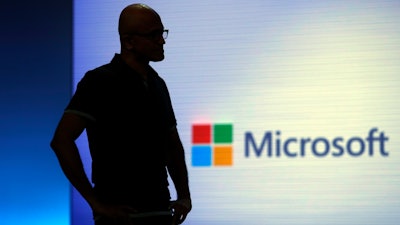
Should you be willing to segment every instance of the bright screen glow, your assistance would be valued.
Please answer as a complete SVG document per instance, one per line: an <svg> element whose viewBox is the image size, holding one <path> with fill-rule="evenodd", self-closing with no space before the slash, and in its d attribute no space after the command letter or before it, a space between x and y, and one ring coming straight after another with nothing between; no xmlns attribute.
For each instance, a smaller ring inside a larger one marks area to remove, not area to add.
<svg viewBox="0 0 400 225"><path fill-rule="evenodd" d="M158 11L170 32L165 46L166 60L151 64L165 80L169 88L178 123L178 127L186 152L194 208L184 223L190 225L266 225L318 225L322 224L347 225L396 225L400 219L400 156L399 152L400 120L400 5L399 1L286 1L245 0L233 1L189 1L172 0L168 1L143 1ZM119 41L117 23L120 10L132 2L104 0L74 0L74 62L73 69L74 87L87 70L109 62L114 54L119 52ZM77 225L90 223L91 217L89 207L74 190L72 196L72 224ZM90 170L90 159L83 136L79 141L86 168ZM211 136L209 140L196 140L196 132L204 132Z"/></svg>

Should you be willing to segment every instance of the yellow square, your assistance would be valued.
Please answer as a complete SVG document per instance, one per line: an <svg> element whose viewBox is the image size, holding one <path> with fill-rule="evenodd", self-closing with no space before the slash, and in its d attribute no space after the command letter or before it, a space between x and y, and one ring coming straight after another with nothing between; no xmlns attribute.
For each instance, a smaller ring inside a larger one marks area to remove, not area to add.
<svg viewBox="0 0 400 225"><path fill-rule="evenodd" d="M232 146L214 146L214 165L217 166L228 166L233 164L233 151Z"/></svg>

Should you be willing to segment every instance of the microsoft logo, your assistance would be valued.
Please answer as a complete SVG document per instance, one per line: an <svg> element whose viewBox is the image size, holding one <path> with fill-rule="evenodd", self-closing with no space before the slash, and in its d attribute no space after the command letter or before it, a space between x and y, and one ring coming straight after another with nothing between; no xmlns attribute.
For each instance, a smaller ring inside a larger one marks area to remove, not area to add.
<svg viewBox="0 0 400 225"><path fill-rule="evenodd" d="M233 163L233 124L193 124L192 127L192 165L198 167L223 166L231 166Z"/></svg>

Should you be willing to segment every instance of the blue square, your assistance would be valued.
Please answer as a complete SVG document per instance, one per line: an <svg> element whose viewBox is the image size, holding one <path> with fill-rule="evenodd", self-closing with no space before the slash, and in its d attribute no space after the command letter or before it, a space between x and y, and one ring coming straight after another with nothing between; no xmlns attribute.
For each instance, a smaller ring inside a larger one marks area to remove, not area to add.
<svg viewBox="0 0 400 225"><path fill-rule="evenodd" d="M195 166L211 166L212 153L212 149L211 146L205 145L201 145L203 146L192 146L192 165Z"/></svg>

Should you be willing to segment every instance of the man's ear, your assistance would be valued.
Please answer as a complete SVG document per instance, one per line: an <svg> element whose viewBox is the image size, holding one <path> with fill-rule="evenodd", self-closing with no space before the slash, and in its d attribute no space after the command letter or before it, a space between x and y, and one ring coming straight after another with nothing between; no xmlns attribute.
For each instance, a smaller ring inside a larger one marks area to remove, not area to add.
<svg viewBox="0 0 400 225"><path fill-rule="evenodd" d="M121 45L123 49L130 50L133 48L134 42L131 36L127 35L125 35L120 38Z"/></svg>

